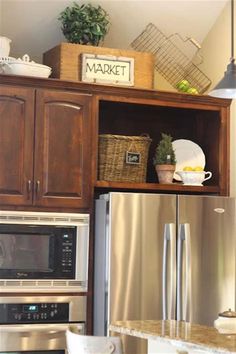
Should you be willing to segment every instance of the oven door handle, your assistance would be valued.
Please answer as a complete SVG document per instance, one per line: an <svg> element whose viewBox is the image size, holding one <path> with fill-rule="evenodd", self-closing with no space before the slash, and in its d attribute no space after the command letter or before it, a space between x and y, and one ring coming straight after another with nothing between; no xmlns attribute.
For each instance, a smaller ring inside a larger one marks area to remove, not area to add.
<svg viewBox="0 0 236 354"><path fill-rule="evenodd" d="M52 334L58 332L64 332L68 329L70 325L69 323L57 324L49 324L46 323L42 324L16 324L0 325L0 331L3 332L16 332L20 333L31 332L47 332L47 334ZM80 324L76 323L78 324L73 324L73 326L77 326L78 332L83 332L83 330L84 325Z"/></svg>

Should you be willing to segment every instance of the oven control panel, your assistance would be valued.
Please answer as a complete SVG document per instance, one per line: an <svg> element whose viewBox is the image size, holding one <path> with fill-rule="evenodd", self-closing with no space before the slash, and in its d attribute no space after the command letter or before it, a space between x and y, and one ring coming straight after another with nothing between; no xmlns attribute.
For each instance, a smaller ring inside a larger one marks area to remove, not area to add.
<svg viewBox="0 0 236 354"><path fill-rule="evenodd" d="M0 304L0 324L33 323L58 323L69 322L69 303L26 303L16 304L9 303L5 304Z"/></svg>

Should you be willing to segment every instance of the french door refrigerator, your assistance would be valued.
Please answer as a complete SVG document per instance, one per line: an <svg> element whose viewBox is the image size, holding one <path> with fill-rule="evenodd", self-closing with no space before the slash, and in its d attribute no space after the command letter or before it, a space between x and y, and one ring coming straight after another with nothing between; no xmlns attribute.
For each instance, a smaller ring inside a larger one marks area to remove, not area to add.
<svg viewBox="0 0 236 354"><path fill-rule="evenodd" d="M213 321L218 317L218 313L230 308L235 310L235 270L236 260L235 253L236 235L235 198L207 196L164 195L137 193L125 193L113 192L102 196L96 201L95 230L95 271L94 294L94 335L108 335L108 324L117 320L174 319L213 326ZM144 343L132 337L124 336L124 354L140 354L145 353Z"/></svg>

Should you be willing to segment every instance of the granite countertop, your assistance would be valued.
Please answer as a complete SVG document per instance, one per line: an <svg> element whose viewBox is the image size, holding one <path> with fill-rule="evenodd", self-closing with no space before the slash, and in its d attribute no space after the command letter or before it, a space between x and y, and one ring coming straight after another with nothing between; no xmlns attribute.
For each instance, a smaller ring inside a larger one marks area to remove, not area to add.
<svg viewBox="0 0 236 354"><path fill-rule="evenodd" d="M228 354L236 353L236 335L232 335L220 334L215 328L173 320L145 320L143 321L117 321L111 324L108 328L112 331L120 333L150 340L160 340L164 342L168 342L173 345L183 346L187 349L197 350L201 350L212 353L223 354L230 353Z"/></svg>

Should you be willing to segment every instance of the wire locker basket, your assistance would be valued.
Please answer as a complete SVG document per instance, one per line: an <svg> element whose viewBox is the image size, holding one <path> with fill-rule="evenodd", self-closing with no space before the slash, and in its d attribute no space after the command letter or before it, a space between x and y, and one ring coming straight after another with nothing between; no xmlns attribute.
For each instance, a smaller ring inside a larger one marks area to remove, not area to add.
<svg viewBox="0 0 236 354"><path fill-rule="evenodd" d="M153 24L151 23L146 26L144 31L131 43L131 47L138 51L145 52L150 52L155 55L155 69L174 87L179 91L178 84L183 80L187 80L191 87L196 89L198 93L202 94L208 89L211 84L211 80L207 77L189 57L183 53L183 52L176 43L176 36L180 40L182 45L188 42L195 46L199 52L201 47L194 39L188 38L185 40L177 33L167 37Z"/></svg>

